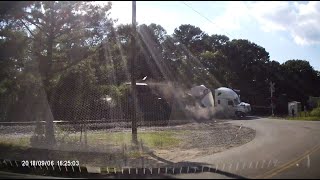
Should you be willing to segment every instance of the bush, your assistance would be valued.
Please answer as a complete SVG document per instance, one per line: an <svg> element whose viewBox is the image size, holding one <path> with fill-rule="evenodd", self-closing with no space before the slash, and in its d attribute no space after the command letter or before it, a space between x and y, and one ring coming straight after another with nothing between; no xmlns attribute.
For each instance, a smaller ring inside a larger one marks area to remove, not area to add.
<svg viewBox="0 0 320 180"><path fill-rule="evenodd" d="M126 91L132 87L125 84L123 84L118 86L114 85L101 85L99 88L101 94L103 95L107 95L111 96L111 97L116 99L124 95L125 95Z"/></svg>
<svg viewBox="0 0 320 180"><path fill-rule="evenodd" d="M311 116L316 117L320 117L320 107L313 109L310 114Z"/></svg>

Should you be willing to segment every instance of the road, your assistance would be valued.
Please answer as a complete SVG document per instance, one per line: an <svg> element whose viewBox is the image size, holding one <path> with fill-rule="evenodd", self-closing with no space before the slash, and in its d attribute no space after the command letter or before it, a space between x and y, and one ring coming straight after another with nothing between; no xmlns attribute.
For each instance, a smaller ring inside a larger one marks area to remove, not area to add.
<svg viewBox="0 0 320 180"><path fill-rule="evenodd" d="M245 120L238 120L228 121L234 124L251 128L256 129L256 136L254 140L241 146L218 153L194 159L187 159L185 161L209 164L211 168L238 175L241 177L250 178L320 178L320 173L319 169L320 165L320 122L304 121L292 121L276 119L259 118L261 119ZM172 176L176 178L228 178L232 177L216 173L199 173L197 174L181 174Z"/></svg>
<svg viewBox="0 0 320 180"><path fill-rule="evenodd" d="M320 178L320 122L304 121L291 121L278 119L258 118L254 118L247 120L230 120L227 122L244 127L248 127L256 130L256 137L248 143L238 147L235 147L225 151L211 155L208 155L192 159L187 157L184 158L185 161L197 164L201 164L206 167L210 167L214 172L217 168L217 173L212 172L180 174L166 176L173 178L237 178L300 178L298 179L306 178Z"/></svg>

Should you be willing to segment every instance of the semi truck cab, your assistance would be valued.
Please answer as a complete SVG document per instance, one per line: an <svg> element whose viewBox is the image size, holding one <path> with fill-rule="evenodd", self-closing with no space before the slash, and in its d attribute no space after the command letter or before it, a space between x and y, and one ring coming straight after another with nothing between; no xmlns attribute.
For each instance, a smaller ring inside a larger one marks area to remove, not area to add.
<svg viewBox="0 0 320 180"><path fill-rule="evenodd" d="M225 115L229 115L239 117L243 117L247 115L251 110L251 108L250 104L243 102L240 101L240 97L239 96L236 92L229 88L223 87L219 87L221 88L215 89L215 99L214 97L216 111L222 113L220 112L227 114Z"/></svg>
<svg viewBox="0 0 320 180"><path fill-rule="evenodd" d="M200 105L201 109L208 109L209 111L210 117L212 116L229 118L231 117L235 117L235 116L239 118L244 117L250 113L251 109L251 108L250 104L243 102L241 102L240 97L235 91L229 88L223 87L214 90L214 96L212 95L212 91L204 86L205 85L199 85L201 86L196 86L192 88L191 89L191 95L199 105Z"/></svg>

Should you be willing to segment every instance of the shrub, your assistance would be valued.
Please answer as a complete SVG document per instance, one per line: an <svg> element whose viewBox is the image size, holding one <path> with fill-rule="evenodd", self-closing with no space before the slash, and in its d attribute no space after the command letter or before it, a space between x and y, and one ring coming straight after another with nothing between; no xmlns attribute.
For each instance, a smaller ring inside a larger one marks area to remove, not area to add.
<svg viewBox="0 0 320 180"><path fill-rule="evenodd" d="M320 107L313 109L310 114L311 116L316 117L320 117Z"/></svg>

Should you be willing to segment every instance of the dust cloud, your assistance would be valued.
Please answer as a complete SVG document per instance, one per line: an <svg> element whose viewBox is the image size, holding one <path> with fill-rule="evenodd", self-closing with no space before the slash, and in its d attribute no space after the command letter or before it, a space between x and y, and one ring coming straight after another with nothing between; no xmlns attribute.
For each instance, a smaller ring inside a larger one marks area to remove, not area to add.
<svg viewBox="0 0 320 180"><path fill-rule="evenodd" d="M172 115L170 119L184 118L201 119L206 119L204 120L212 119L215 113L215 109L214 106L208 107L203 107L198 99L194 98L191 94L190 91L191 87L186 87L180 84L169 82L155 82L149 81L147 82L146 82L156 94L158 94L166 100L172 107Z"/></svg>

